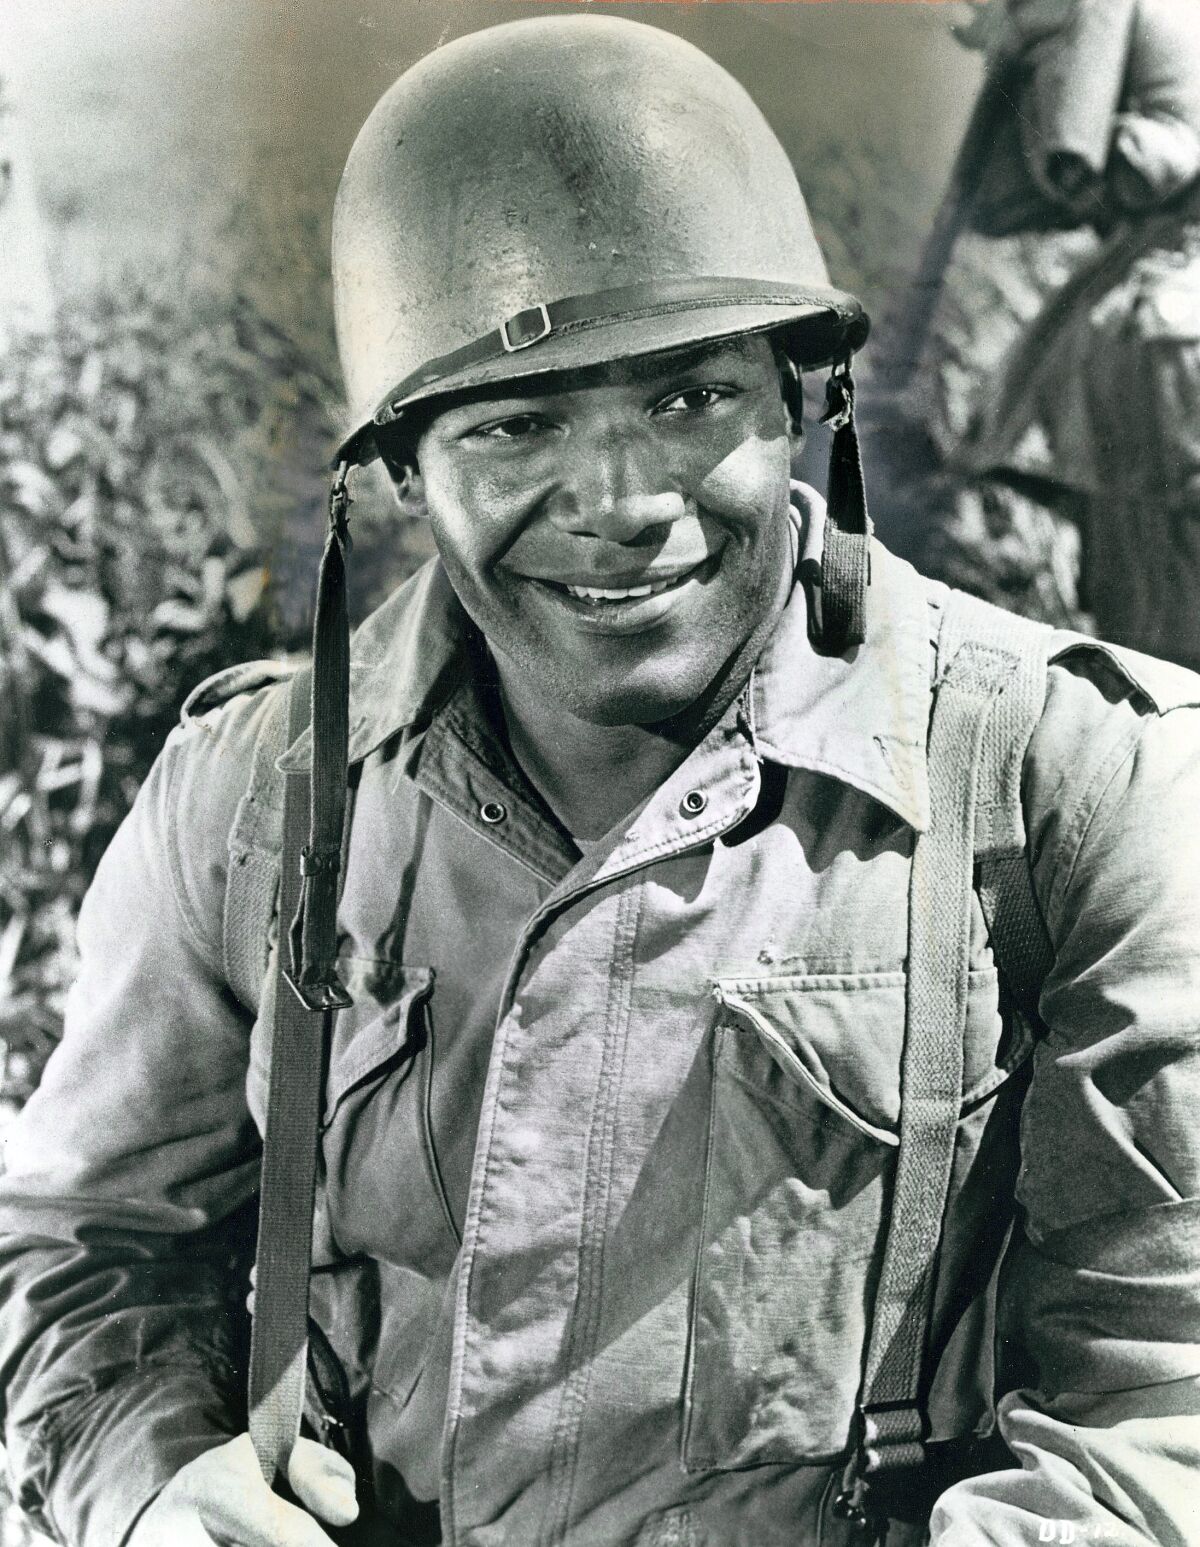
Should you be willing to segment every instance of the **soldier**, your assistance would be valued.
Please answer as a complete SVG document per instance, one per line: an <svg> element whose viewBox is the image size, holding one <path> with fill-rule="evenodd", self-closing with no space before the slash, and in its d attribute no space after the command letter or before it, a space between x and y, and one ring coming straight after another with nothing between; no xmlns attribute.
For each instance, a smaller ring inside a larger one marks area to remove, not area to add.
<svg viewBox="0 0 1200 1547"><path fill-rule="evenodd" d="M1105 638L1200 668L1200 181L1200 7L1187 0L1009 0L1006 7L988 7L1002 27L992 74L993 112L984 116L962 203L981 232L1069 230L1071 244L1099 237L1095 250L1053 291L1014 345L980 381L975 408L960 445L951 448L950 471L979 481L1019 517L1023 491L1058 517L1042 527L1078 523L1079 538L1051 545L1072 555L1080 600Z"/></svg>
<svg viewBox="0 0 1200 1547"><path fill-rule="evenodd" d="M355 143L339 194L333 247L339 339L354 413L335 476L310 675L289 688L246 668L202 687L102 864L81 918L82 967L64 1040L19 1125L2 1191L6 1435L22 1503L67 1543L143 1547L343 1541L617 1547L771 1547L870 1541L1196 1540L1197 1052L1196 678L1178 668L1040 628L928 583L868 539L848 366L867 329L857 302L830 287L790 163L743 89L688 44L625 20L555 17L486 30L436 51L387 92ZM378 453L440 552L346 643L343 593L348 475ZM831 366L831 507L788 477L800 426L799 371ZM254 1318L246 1397L246 1233L256 1208L265 1127Z"/></svg>

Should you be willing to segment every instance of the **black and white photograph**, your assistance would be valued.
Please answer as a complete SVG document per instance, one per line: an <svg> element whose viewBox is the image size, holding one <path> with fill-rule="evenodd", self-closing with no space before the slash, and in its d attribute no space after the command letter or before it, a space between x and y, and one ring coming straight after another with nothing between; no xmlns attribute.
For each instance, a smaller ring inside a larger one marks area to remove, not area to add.
<svg viewBox="0 0 1200 1547"><path fill-rule="evenodd" d="M0 1547L1200 1547L1200 0L0 0Z"/></svg>

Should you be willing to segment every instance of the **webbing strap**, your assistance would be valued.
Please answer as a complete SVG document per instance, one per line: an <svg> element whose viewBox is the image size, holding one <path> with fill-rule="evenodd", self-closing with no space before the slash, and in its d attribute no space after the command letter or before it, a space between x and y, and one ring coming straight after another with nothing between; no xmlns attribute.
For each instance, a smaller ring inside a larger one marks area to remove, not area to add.
<svg viewBox="0 0 1200 1547"><path fill-rule="evenodd" d="M919 1468L926 1456L925 1359L933 1308L938 1256L961 1104L974 866L981 864L981 904L1002 975L1021 1013L1035 1020L1038 992L1053 957L1036 900L1026 853L1019 784L1025 753L1043 706L1051 630L959 593L949 593L938 641L938 685L929 735L931 822L915 845L911 875L906 1039L902 1067L902 1116L894 1191L860 1409L860 1440L838 1503L842 1514L867 1526L879 1516L871 1504L871 1481Z"/></svg>
<svg viewBox="0 0 1200 1547"><path fill-rule="evenodd" d="M268 1484L286 1476L289 1458L300 1428L305 1391L309 1281L320 1095L331 1011L310 1011L287 983L283 966L288 943L279 942L266 1125L264 1140L249 1377L249 1429L258 1461ZM279 877L281 921L294 916L301 889L300 856L308 836L309 794L304 777L288 776L284 787L283 862ZM288 703L288 743L293 742L308 722L308 676L305 671L292 680Z"/></svg>
<svg viewBox="0 0 1200 1547"><path fill-rule="evenodd" d="M1008 993L1027 1020L1037 1024L1039 991L1053 961L1052 947L1034 890L1026 847L1021 798L1021 777L1026 753L1045 701L1048 663L1055 632L1048 626L1013 614L956 591L949 596L938 644L939 661L950 662L965 638L1009 654L1013 669L989 716L982 749L975 826L975 854L979 869L979 897L991 942Z"/></svg>
<svg viewBox="0 0 1200 1547"><path fill-rule="evenodd" d="M346 485L347 465L338 468L331 488L328 531L319 571L313 631L309 834L299 851L301 880L296 909L280 915L289 922L290 964L285 970L289 986L311 1010L331 1011L349 1006L352 1001L336 972L336 918L340 888L348 777L348 710L350 639L346 562L350 544L347 516L350 500Z"/></svg>
<svg viewBox="0 0 1200 1547"><path fill-rule="evenodd" d="M968 979L977 782L980 752L992 700L1013 665L1009 656L972 641L962 646L938 692L930 732L931 822L917 840L911 870L906 1034L901 1075L901 1128L889 1229L868 1354L863 1405L867 1470L920 1460L923 1422L917 1402L935 1282L937 1257L961 1103ZM961 782L936 775L951 768L963 776Z"/></svg>

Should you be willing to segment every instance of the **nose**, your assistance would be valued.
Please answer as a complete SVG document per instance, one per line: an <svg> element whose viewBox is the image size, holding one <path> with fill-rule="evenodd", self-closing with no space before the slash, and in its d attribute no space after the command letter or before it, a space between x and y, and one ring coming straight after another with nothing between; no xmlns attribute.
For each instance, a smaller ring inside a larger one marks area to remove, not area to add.
<svg viewBox="0 0 1200 1547"><path fill-rule="evenodd" d="M562 448L562 459L548 509L549 518L558 529L571 534L627 544L651 537L655 528L667 527L686 513L686 501L650 436L636 428L623 427L573 434Z"/></svg>

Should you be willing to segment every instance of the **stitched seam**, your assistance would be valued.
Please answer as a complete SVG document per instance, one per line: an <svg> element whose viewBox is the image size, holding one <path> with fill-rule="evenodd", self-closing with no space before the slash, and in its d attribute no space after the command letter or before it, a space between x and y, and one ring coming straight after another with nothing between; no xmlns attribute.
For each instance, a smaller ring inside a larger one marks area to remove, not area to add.
<svg viewBox="0 0 1200 1547"><path fill-rule="evenodd" d="M580 1282L566 1350L566 1376L551 1453L549 1526L541 1539L551 1544L566 1541L579 1459L579 1436L590 1384L591 1366L603 1299L604 1246L612 1192L612 1161L630 1021L636 939L641 916L643 889L639 884L622 893L618 905L601 1069L585 1155L585 1185L579 1242Z"/></svg>
<svg viewBox="0 0 1200 1547"><path fill-rule="evenodd" d="M700 1308L705 1282L704 1266L712 1206L717 1090L717 1059L721 1040L726 1030L717 1019L710 1048L709 1070L710 1086L702 1211L697 1244L686 1349L687 1366L685 1375L683 1429L681 1462L686 1471L697 1471L711 1468L715 1463L710 1453L701 1453L701 1440L693 1440L693 1429L696 1424L696 1374Z"/></svg>
<svg viewBox="0 0 1200 1547"><path fill-rule="evenodd" d="M493 1171L494 1141L500 1101L506 1083L512 1048L510 1016L521 964L528 956L534 937L528 931L516 948L498 1011L492 1057L495 1063L495 1081L489 1076L480 1113L476 1151L485 1158L478 1188L470 1186L464 1220L456 1292L441 1471L441 1491L445 1542L454 1543L457 1533L455 1521L455 1466L463 1419L463 1391L471 1342L470 1311L473 1270L488 1220L486 1206Z"/></svg>
<svg viewBox="0 0 1200 1547"><path fill-rule="evenodd" d="M1048 903L1044 905L1048 928L1052 922L1051 939L1056 940L1061 934L1061 915L1064 902L1075 876L1085 842L1104 796L1141 741L1145 722L1140 720L1130 730L1097 771L1081 796L1057 850L1050 883Z"/></svg>
<svg viewBox="0 0 1200 1547"><path fill-rule="evenodd" d="M182 921L198 953L213 976L219 979L223 973L222 952L219 948L214 955L205 939L202 924L187 894L181 859L176 841L181 825L177 818L178 805L177 784L179 761L177 746L168 752L166 803L169 816L164 842L168 860L168 873L173 899Z"/></svg>

